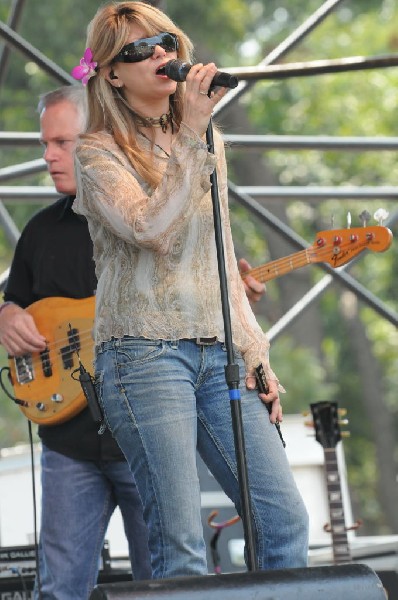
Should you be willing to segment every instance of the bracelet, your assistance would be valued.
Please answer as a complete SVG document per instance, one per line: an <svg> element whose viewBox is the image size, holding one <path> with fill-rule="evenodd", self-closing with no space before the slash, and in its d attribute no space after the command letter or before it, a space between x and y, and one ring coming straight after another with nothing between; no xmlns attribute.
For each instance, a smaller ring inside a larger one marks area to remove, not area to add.
<svg viewBox="0 0 398 600"><path fill-rule="evenodd" d="M14 305L15 303L11 301L7 301L5 302L1 305L0 306L0 313L2 312L4 308L10 305Z"/></svg>

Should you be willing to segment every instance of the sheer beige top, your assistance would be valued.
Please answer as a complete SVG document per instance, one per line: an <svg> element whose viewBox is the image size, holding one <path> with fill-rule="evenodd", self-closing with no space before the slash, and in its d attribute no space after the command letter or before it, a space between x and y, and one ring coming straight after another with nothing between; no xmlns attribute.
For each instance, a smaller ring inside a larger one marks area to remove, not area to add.
<svg viewBox="0 0 398 600"><path fill-rule="evenodd" d="M209 153L205 142L183 123L174 140L170 157L155 146L154 154L157 165L164 177L154 191L140 178L112 137L104 132L89 136L79 142L76 151L77 196L74 205L75 211L86 216L94 246L94 256L98 281L96 300L95 343L127 335L166 340L216 336L224 342L224 330L221 305L210 187L210 175L216 165L220 197L233 341L243 355L247 371L263 362L267 377L277 379L270 368L268 356L269 342L257 322L246 296L238 269L233 247L228 210L227 177L225 155L221 136L215 131L215 154ZM142 137L142 148L150 149L149 141Z"/></svg>

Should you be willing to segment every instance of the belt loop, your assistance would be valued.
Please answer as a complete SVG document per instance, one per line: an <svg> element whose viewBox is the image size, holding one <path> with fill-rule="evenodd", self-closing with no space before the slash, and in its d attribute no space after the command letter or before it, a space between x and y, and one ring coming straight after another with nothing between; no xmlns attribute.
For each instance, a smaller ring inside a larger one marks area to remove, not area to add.
<svg viewBox="0 0 398 600"><path fill-rule="evenodd" d="M170 345L172 349L177 350L179 346L179 340L177 339L172 339L174 340L170 340Z"/></svg>

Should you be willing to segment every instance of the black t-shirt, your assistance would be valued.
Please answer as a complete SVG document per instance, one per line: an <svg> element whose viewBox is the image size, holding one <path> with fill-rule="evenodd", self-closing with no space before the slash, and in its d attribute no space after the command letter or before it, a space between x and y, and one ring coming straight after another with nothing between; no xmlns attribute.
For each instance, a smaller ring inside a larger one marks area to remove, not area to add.
<svg viewBox="0 0 398 600"><path fill-rule="evenodd" d="M93 255L93 248L86 220L72 211L73 197L62 197L51 205L38 212L26 225L17 244L4 296L5 301L10 300L25 308L37 300L50 297L63 297L77 299L93 296L97 285ZM49 426L39 426L38 431L43 443L49 448L72 458L83 460L120 460L125 459L108 430L98 436L98 425L93 421L90 410L86 408L77 415L65 423Z"/></svg>

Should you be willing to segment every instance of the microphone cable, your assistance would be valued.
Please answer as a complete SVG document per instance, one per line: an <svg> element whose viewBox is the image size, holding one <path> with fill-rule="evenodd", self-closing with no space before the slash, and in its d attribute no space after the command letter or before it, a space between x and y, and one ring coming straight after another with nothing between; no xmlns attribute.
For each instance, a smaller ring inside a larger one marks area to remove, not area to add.
<svg viewBox="0 0 398 600"><path fill-rule="evenodd" d="M33 510L34 534L34 548L35 552L36 572L36 576L38 596L38 600L42 600L41 580L40 571L39 551L38 546L38 541L37 514L37 508L36 485L35 471L34 456L34 449L32 429L32 424L30 420L28 420L29 442L30 446L31 462L32 484Z"/></svg>

